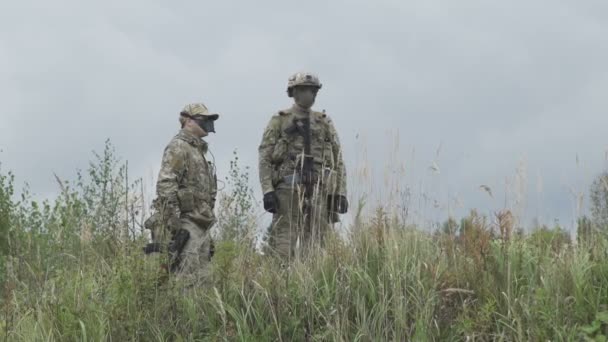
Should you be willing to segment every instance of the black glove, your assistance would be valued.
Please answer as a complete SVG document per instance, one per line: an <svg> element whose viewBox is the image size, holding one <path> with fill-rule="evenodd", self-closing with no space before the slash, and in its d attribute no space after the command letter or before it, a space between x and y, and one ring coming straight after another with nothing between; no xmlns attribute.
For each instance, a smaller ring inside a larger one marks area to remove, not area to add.
<svg viewBox="0 0 608 342"><path fill-rule="evenodd" d="M330 211L334 211L340 213L338 214L343 214L347 213L348 209L348 201L346 197L341 195L330 195L328 198L328 203Z"/></svg>
<svg viewBox="0 0 608 342"><path fill-rule="evenodd" d="M264 195L263 200L264 204L264 208L267 212L274 213L272 214L277 213L278 207L278 198L275 192L273 191L272 191L265 194Z"/></svg>

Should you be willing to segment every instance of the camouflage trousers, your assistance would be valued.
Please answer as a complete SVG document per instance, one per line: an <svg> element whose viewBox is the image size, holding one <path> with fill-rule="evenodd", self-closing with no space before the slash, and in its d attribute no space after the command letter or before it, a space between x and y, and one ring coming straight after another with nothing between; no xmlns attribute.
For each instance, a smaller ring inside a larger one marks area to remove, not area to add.
<svg viewBox="0 0 608 342"><path fill-rule="evenodd" d="M210 257L211 237L209 228L204 229L187 219L182 218L180 221L180 228L189 231L189 237L180 254L174 267L176 280L183 281L188 285L196 285L208 282L210 279ZM169 231L164 227L156 231L154 242L159 242L166 246L171 238ZM168 256L166 253L153 253L150 257L150 264L156 263L163 264L173 264L175 260L167 260Z"/></svg>
<svg viewBox="0 0 608 342"><path fill-rule="evenodd" d="M274 254L282 260L288 262L297 257L305 256L316 246L322 246L330 229L330 225L328 221L327 201L326 196L313 195L309 204L305 200L303 187L299 186L292 188L280 188L275 191L279 201L277 213L274 214L271 226L269 232L269 242L270 254ZM310 205L310 211L306 206Z"/></svg>
<svg viewBox="0 0 608 342"><path fill-rule="evenodd" d="M203 229L197 225L186 219L181 219L181 228L186 230L191 234L179 257L180 261L176 268L176 276L186 281L191 284L195 284L207 282L210 277L210 257L211 237L208 229Z"/></svg>

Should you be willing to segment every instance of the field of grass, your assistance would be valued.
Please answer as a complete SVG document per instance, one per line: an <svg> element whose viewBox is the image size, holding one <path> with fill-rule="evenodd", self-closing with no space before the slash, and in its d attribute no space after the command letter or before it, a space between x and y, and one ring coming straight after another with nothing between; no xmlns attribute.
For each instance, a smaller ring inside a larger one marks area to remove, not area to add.
<svg viewBox="0 0 608 342"><path fill-rule="evenodd" d="M213 262L213 284L188 290L161 271L157 260L144 256L141 249L146 242L140 231L147 205L139 181L129 183L125 166L119 163L108 148L92 162L91 167L71 183L57 179L61 194L54 201L34 202L27 193L15 198L12 175L0 169L0 340L11 341L360 341L549 341L605 340L608 335L608 238L599 231L589 231L573 241L559 229L541 229L529 234L518 233L508 210L487 218L474 212L460 221L448 220L442 230L430 234L426 228L408 225L385 212L379 202L374 215L358 215L346 238L333 237L326 247L305 260L297 260L286 266L256 251L251 232L256 224L247 187L242 185L249 180L234 166L232 190L220 200L219 227L229 233L220 233Z"/></svg>

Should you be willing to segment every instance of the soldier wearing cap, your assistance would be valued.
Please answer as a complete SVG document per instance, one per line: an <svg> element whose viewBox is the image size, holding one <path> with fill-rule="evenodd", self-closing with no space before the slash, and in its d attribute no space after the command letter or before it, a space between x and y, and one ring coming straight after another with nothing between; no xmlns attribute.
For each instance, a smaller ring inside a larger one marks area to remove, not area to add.
<svg viewBox="0 0 608 342"><path fill-rule="evenodd" d="M156 186L157 197L154 202L155 214L146 223L146 227L152 231L153 242L161 246L168 246L171 270L177 274L197 280L204 280L207 276L212 242L209 231L216 221L214 212L217 190L217 181L214 164L207 157L208 143L203 140L210 132L215 132L214 123L220 115L211 113L203 103L187 104L180 113L181 129L165 148Z"/></svg>
<svg viewBox="0 0 608 342"><path fill-rule="evenodd" d="M269 247L274 254L287 262L296 255L298 245L304 253L308 251L315 242L322 243L331 225L339 220L337 215L346 213L348 209L346 182L346 173L340 144L337 133L332 122L327 114L312 110L318 91L322 86L317 76L311 73L300 72L288 78L287 95L295 100L292 107L280 111L271 118L264 132L259 148L259 175L264 197L264 209L274 215L269 233Z"/></svg>

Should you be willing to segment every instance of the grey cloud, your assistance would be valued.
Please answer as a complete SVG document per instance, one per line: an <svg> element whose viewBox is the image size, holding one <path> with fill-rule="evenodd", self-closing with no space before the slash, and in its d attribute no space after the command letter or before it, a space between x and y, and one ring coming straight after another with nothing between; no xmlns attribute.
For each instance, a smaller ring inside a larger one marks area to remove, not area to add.
<svg viewBox="0 0 608 342"><path fill-rule="evenodd" d="M608 5L602 1L567 2L546 0L498 2L476 1L314 1L305 3L271 2L180 2L108 1L92 4L66 0L49 4L24 1L4 5L0 15L0 90L2 94L0 140L2 167L12 169L38 193L53 193L52 171L68 178L77 167L85 167L92 149L102 149L104 138L112 138L120 155L129 160L133 174L146 177L157 169L164 146L177 129L177 113L186 102L203 101L222 114L217 135L209 138L221 172L225 174L232 150L238 147L242 162L253 167L252 182L256 189L257 142L268 119L276 110L290 105L284 91L287 76L305 68L319 73L324 84L317 107L328 111L336 123L345 149L354 197L370 186L378 197L387 193L384 180L391 158L405 164L403 181L419 194L423 191L441 202L444 209L428 210L429 216L445 217L451 197L461 198L463 214L469 206L489 211L504 205L506 178L512 178L520 160L527 160L529 215L572 222L569 188L584 189L604 166L608 71L604 61L608 59ZM372 171L365 186L357 176L365 159ZM478 189L484 183L497 190L493 200ZM434 160L441 169L439 174L430 173L428 167ZM388 147L398 131L399 149ZM574 160L577 153L584 166L577 166ZM538 193L538 179L542 179L542 193ZM440 142L443 150L435 156Z"/></svg>

